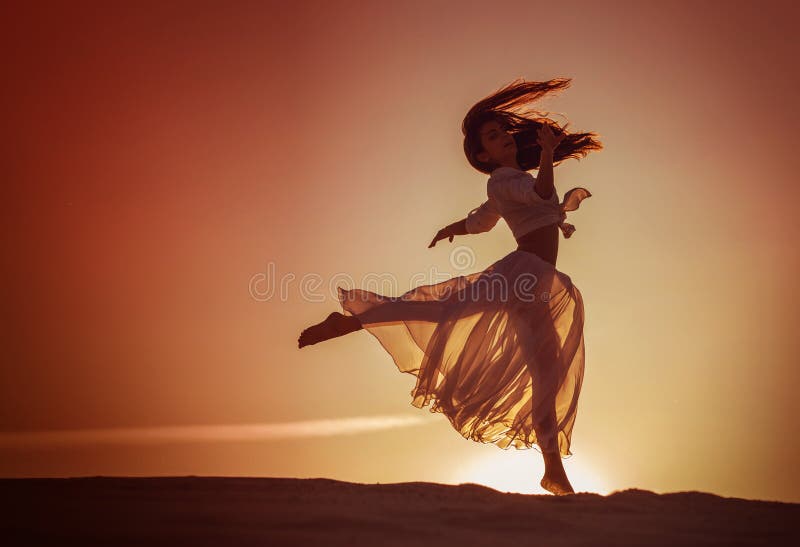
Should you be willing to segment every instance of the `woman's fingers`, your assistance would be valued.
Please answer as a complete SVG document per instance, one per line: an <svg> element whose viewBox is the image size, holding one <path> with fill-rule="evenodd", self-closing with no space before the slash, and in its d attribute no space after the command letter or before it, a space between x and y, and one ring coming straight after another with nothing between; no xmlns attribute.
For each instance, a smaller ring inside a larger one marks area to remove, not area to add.
<svg viewBox="0 0 800 547"><path fill-rule="evenodd" d="M536 140L537 144L541 147L555 148L565 138L566 134L562 132L557 135L553 133L552 128L548 125L544 124L537 130L538 136Z"/></svg>
<svg viewBox="0 0 800 547"><path fill-rule="evenodd" d="M429 248L434 247L437 242L443 239L449 239L450 242L452 242L454 238L454 234L445 233L443 230L438 232L428 247Z"/></svg>

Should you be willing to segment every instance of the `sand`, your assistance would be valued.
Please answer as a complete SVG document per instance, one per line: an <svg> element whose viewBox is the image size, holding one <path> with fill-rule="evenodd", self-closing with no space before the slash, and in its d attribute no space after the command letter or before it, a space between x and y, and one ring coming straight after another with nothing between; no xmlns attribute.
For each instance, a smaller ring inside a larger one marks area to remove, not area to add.
<svg viewBox="0 0 800 547"><path fill-rule="evenodd" d="M799 544L800 504L730 498L699 492L660 493L631 489L604 496L582 493L563 497L502 493L476 484L448 485L420 482L385 484L359 484L328 479L191 477L93 477L54 479L0 479L2 545L204 545L447 546L527 545L557 546L776 545Z"/></svg>

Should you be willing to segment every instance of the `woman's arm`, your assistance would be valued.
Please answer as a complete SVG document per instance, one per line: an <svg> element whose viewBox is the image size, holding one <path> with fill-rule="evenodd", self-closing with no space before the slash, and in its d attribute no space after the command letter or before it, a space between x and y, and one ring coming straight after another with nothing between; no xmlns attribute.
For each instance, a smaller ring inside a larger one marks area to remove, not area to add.
<svg viewBox="0 0 800 547"><path fill-rule="evenodd" d="M543 148L540 155L539 167L536 179L535 188L536 192L543 200L549 200L555 190L554 185L553 162L553 151Z"/></svg>
<svg viewBox="0 0 800 547"><path fill-rule="evenodd" d="M437 242L443 239L448 239L452 243L454 235L467 235L468 233L466 226L467 218L464 218L445 227L440 230L429 245L428 248L434 247Z"/></svg>
<svg viewBox="0 0 800 547"><path fill-rule="evenodd" d="M448 238L452 243L454 236L459 235L475 234L489 231L495 226L501 217L494 201L490 198L479 206L471 210L465 218L448 225L439 231L429 246L429 248L434 246L437 241Z"/></svg>
<svg viewBox="0 0 800 547"><path fill-rule="evenodd" d="M444 228L453 235L466 235L470 233L467 229L467 219L466 217L449 225Z"/></svg>
<svg viewBox="0 0 800 547"><path fill-rule="evenodd" d="M541 148L539 167L535 185L535 190L538 195L546 200L552 197L554 191L553 160L553 154L554 150L565 137L565 133L561 132L557 135L554 135L549 125L545 124L537 131L537 142Z"/></svg>

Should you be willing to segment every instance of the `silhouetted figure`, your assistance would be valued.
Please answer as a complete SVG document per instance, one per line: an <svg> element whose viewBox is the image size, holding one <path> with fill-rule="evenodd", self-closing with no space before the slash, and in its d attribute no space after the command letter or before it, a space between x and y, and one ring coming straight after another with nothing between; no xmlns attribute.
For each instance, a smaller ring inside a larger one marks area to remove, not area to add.
<svg viewBox="0 0 800 547"><path fill-rule="evenodd" d="M560 458L571 454L569 448L584 371L584 308L581 294L568 275L556 269L560 230L568 239L576 229L566 221L566 212L574 210L592 193L581 187L570 189L560 203L554 184L553 167L569 157L578 158L603 147L594 133L569 133L541 113L522 108L545 95L568 87L571 79L559 78L543 82L515 81L476 103L463 119L464 151L471 166L488 175L487 199L464 218L439 230L428 247L432 247L440 240L489 231L504 217L518 244L518 248L482 271L430 285L421 285L395 298L360 289L338 289L343 313L333 312L323 321L304 330L298 341L299 348L365 328L376 337L393 359L399 370L417 376L411 403L420 409L431 403L431 409L446 415L455 429L466 438L507 448L541 448L546 468L540 485L557 495L573 492ZM539 169L535 179L530 170Z"/></svg>

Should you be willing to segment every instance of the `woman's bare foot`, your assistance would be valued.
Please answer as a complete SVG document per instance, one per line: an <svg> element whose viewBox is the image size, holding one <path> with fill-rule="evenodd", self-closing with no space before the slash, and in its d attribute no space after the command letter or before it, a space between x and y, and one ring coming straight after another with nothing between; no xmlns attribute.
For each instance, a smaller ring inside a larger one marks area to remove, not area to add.
<svg viewBox="0 0 800 547"><path fill-rule="evenodd" d="M298 347L301 348L307 345L311 345L326 340L344 335L362 328L361 322L354 316L346 316L338 312L332 312L324 321L307 328L302 332L298 340Z"/></svg>
<svg viewBox="0 0 800 547"><path fill-rule="evenodd" d="M545 475L540 482L540 486L555 495L561 495L574 494L574 490L566 476L552 478Z"/></svg>
<svg viewBox="0 0 800 547"><path fill-rule="evenodd" d="M574 492L562 463L560 453L556 451L543 452L545 467L545 472L540 484L544 489L556 495L560 495L573 494Z"/></svg>

